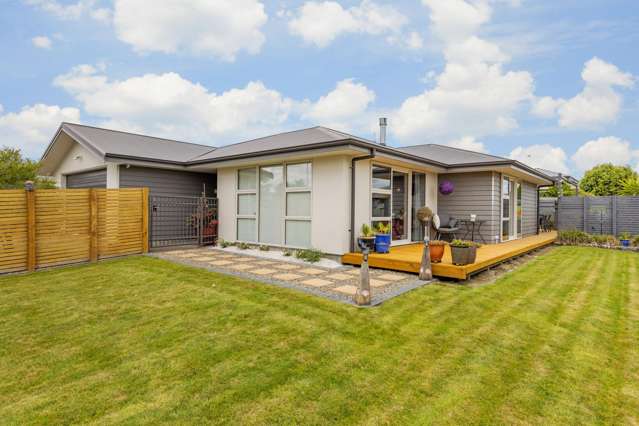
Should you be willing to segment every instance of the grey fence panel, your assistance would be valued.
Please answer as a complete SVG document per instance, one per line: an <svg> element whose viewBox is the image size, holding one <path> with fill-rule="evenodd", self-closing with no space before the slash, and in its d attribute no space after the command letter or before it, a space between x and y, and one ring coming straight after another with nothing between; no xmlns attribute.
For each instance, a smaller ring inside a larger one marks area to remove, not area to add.
<svg viewBox="0 0 639 426"><path fill-rule="evenodd" d="M556 223L557 198L551 197L541 197L539 201L539 214L541 218L546 216L550 218L551 224L555 225Z"/></svg>
<svg viewBox="0 0 639 426"><path fill-rule="evenodd" d="M639 236L639 197L622 196L580 197L559 197L557 204L557 219L556 223L559 230L579 230L594 234L611 234L618 235L624 232Z"/></svg>

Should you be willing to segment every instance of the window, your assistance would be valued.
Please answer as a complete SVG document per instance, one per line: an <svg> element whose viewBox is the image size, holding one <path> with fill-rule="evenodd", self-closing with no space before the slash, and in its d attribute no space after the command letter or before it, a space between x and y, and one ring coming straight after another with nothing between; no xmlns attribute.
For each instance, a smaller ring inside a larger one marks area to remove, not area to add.
<svg viewBox="0 0 639 426"><path fill-rule="evenodd" d="M257 215L257 168L247 168L238 170L237 175L237 203L236 207L237 219L237 240L242 241L253 242L257 241L256 227Z"/></svg>
<svg viewBox="0 0 639 426"><path fill-rule="evenodd" d="M375 194L375 192L372 196L372 209L371 216L374 217L384 217L382 218L390 217L391 207L391 194Z"/></svg>
<svg viewBox="0 0 639 426"><path fill-rule="evenodd" d="M257 242L276 245L286 245L296 247L311 247L311 208L312 164L308 163L284 164L241 169L237 170L237 203L236 207L237 221L237 241Z"/></svg>
<svg viewBox="0 0 639 426"><path fill-rule="evenodd" d="M311 197L312 175L312 163L286 164L286 193L285 224L284 228L285 236L285 245L296 247L305 247L307 248L311 246Z"/></svg>
<svg viewBox="0 0 639 426"><path fill-rule="evenodd" d="M374 190L391 190L391 168L374 165L372 168L372 186Z"/></svg>

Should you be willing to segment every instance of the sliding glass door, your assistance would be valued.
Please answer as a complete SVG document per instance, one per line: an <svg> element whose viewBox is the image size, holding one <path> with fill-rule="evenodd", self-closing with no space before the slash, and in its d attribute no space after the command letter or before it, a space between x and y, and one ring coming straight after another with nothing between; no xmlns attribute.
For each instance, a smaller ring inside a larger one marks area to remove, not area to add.
<svg viewBox="0 0 639 426"><path fill-rule="evenodd" d="M523 215L522 192L522 187L521 182L506 176L505 175L502 179L502 241L506 241L518 238L522 236L522 221Z"/></svg>
<svg viewBox="0 0 639 426"><path fill-rule="evenodd" d="M417 210L425 205L426 175L423 173L412 172L412 188L411 193L412 197L411 212L411 241L423 241L424 237L424 227L417 217Z"/></svg>
<svg viewBox="0 0 639 426"><path fill-rule="evenodd" d="M408 240L408 228L409 224L408 207L409 193L407 192L408 186L408 173L393 171L392 192L392 241L399 241Z"/></svg>
<svg viewBox="0 0 639 426"><path fill-rule="evenodd" d="M267 244L282 244L283 238L283 230L282 221L284 205L284 195L283 166L278 165L276 166L261 167L259 173L259 194L260 198L259 207L259 242Z"/></svg>

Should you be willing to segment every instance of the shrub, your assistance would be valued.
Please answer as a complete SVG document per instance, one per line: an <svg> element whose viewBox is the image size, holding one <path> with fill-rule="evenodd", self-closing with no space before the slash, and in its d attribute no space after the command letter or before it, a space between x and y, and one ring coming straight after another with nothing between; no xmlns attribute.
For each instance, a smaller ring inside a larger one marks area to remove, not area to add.
<svg viewBox="0 0 639 426"><path fill-rule="evenodd" d="M218 241L218 245L222 248L224 248L235 245L234 244L234 243L227 241L223 239L221 239Z"/></svg>
<svg viewBox="0 0 639 426"><path fill-rule="evenodd" d="M636 247L639 247L639 235L638 235L634 237L632 241L632 245Z"/></svg>
<svg viewBox="0 0 639 426"><path fill-rule="evenodd" d="M294 253L289 249L284 249L282 252L283 255L287 257L291 256Z"/></svg>
<svg viewBox="0 0 639 426"><path fill-rule="evenodd" d="M304 260L308 262L313 263L317 262L321 259L322 255L322 252L316 249L304 249L300 250L298 250L295 254L296 258Z"/></svg>
<svg viewBox="0 0 639 426"><path fill-rule="evenodd" d="M560 231L558 234L558 239L560 243L569 245L590 244L593 242L593 237L585 232L576 230L567 230L565 231Z"/></svg>
<svg viewBox="0 0 639 426"><path fill-rule="evenodd" d="M448 245L448 242L441 240L430 240L429 243L429 245L434 246L439 246Z"/></svg>
<svg viewBox="0 0 639 426"><path fill-rule="evenodd" d="M475 247L481 247L481 245L472 241L461 240L459 239L454 239L450 244L451 247L458 247L462 248Z"/></svg>
<svg viewBox="0 0 639 426"><path fill-rule="evenodd" d="M238 243L237 247L242 250L245 250L250 248L250 246L249 244L244 242L239 242L241 243Z"/></svg>
<svg viewBox="0 0 639 426"><path fill-rule="evenodd" d="M369 224L365 223L363 224L362 225L360 231L361 237L368 238L372 237L374 236L374 232L370 226Z"/></svg>
<svg viewBox="0 0 639 426"><path fill-rule="evenodd" d="M628 232L623 232L622 234L621 232L619 239L622 240L630 240L632 239L632 235Z"/></svg>
<svg viewBox="0 0 639 426"><path fill-rule="evenodd" d="M260 245L259 248L260 251L269 251L270 249L271 248L267 245Z"/></svg>
<svg viewBox="0 0 639 426"><path fill-rule="evenodd" d="M383 235L386 235L390 233L390 223L378 222L376 228L376 233Z"/></svg>

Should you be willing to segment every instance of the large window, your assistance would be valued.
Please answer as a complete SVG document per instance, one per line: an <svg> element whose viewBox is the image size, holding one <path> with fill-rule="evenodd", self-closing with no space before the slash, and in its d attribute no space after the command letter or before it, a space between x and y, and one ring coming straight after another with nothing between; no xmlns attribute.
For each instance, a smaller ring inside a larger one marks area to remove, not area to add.
<svg viewBox="0 0 639 426"><path fill-rule="evenodd" d="M237 218L237 240L252 242L257 241L256 229L257 209L257 172L255 168L239 169L237 175L237 204L236 208Z"/></svg>
<svg viewBox="0 0 639 426"><path fill-rule="evenodd" d="M293 247L311 247L311 207L312 167L311 163L297 163L295 164L275 165L242 169L238 170L237 201L237 237L238 241L256 242L275 245L285 245Z"/></svg>
<svg viewBox="0 0 639 426"><path fill-rule="evenodd" d="M290 164L286 165L286 187L285 234L285 243L287 246L300 247L311 247L311 202L312 168L311 163L301 163L299 164Z"/></svg>

